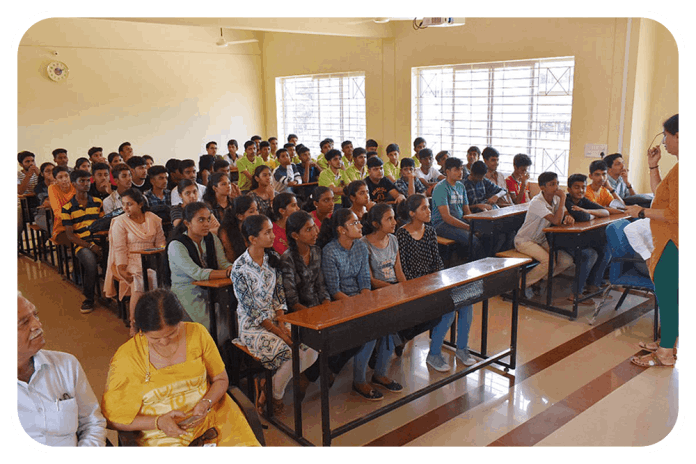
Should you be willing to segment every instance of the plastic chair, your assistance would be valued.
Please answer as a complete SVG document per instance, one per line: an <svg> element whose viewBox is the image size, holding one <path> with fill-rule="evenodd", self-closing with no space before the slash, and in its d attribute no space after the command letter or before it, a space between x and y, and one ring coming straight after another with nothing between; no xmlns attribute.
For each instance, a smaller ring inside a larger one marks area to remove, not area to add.
<svg viewBox="0 0 696 464"><path fill-rule="evenodd" d="M610 224L606 228L606 238L611 249L612 257L609 269L609 280L611 285L604 291L602 301L596 306L595 311L589 323L592 326L606 300L609 292L613 288L619 286L625 288L616 306L615 311L621 306L631 289L636 289L651 292L655 296L654 319L654 341L658 338L659 315L657 298L654 291L654 284L649 277L638 271L636 264L644 262L641 258L637 257L624 232L624 228L630 223L627 218Z"/></svg>

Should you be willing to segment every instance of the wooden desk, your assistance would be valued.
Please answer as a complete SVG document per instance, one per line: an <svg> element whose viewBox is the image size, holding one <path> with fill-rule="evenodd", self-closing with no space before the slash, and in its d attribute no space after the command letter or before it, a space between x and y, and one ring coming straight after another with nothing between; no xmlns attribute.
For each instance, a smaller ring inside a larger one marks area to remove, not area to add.
<svg viewBox="0 0 696 464"><path fill-rule="evenodd" d="M210 333L217 347L218 344L217 329L217 321L215 307L215 298L216 292L214 291L224 288L231 288L233 284L230 278L221 278L217 279L196 281L192 283L197 286L203 287L208 289L210 328Z"/></svg>
<svg viewBox="0 0 696 464"><path fill-rule="evenodd" d="M269 418L274 424L301 444L312 445L302 435L301 402L298 397L299 391L299 344L303 343L319 352L320 372L322 428L322 441L324 446L330 446L332 439L490 364L495 363L502 365L506 369L514 369L516 365L517 325L517 294L520 272L531 259L486 258L405 282L354 296L347 300L341 300L281 316L278 320L292 324L295 425L294 431L281 422ZM343 425L333 431L330 429L328 381L329 377L328 360L330 356L379 338L436 318L453 311L454 307L449 291L456 287L462 287L468 296L462 304L473 304L508 291L513 292L510 348L493 355L487 355L485 342L487 335L487 312L483 312L482 333L482 353L471 352L485 359L469 367L401 398L358 419ZM511 362L507 363L500 360L508 356Z"/></svg>
<svg viewBox="0 0 696 464"><path fill-rule="evenodd" d="M504 207L467 215L463 217L470 224L469 245L469 257L473 256L473 245L474 233L477 229L481 234L491 235L494 231L503 229L510 230L514 229L518 230L524 222L529 205L529 202L523 204Z"/></svg>
<svg viewBox="0 0 696 464"><path fill-rule="evenodd" d="M577 289L579 285L579 267L580 251L585 248L607 242L604 233L604 229L607 225L622 219L629 218L629 214L623 213L621 214L614 214L607 217L599 218L584 222L577 222L573 224L548 227L542 230L547 234L549 245L549 257L547 295L546 305L530 301L526 302L531 306L536 306L555 313L568 316L573 320L577 319L579 302L595 296L596 294L589 295L581 299L578 296ZM572 312L552 305L554 257L555 251L559 248L573 249L573 257L576 264L574 276L575 287Z"/></svg>

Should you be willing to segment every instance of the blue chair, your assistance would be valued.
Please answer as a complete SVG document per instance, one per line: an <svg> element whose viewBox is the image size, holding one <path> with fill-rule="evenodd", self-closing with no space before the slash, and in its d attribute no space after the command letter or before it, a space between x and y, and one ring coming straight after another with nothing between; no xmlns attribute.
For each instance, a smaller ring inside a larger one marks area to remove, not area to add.
<svg viewBox="0 0 696 464"><path fill-rule="evenodd" d="M654 285L650 277L645 275L646 270L642 272L637 268L640 263L644 264L644 260L638 256L630 244L624 232L624 228L630 223L627 218L610 224L606 228L606 238L611 249L612 257L609 269L609 275L610 287L605 290L601 303L597 305L589 325L593 324L611 289L616 286L624 287L624 290L615 308L615 312L621 306L631 289L636 289L651 292L655 297L654 320L654 341L658 338L659 315L657 298L654 291Z"/></svg>

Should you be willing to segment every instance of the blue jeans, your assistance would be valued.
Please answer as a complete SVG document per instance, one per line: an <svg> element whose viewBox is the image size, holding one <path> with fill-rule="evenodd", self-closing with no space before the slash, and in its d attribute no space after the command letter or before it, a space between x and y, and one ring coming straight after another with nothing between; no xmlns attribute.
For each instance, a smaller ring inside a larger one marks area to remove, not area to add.
<svg viewBox="0 0 696 464"><path fill-rule="evenodd" d="M83 281L83 292L86 302L94 303L95 287L97 276L97 269L98 263L96 254L87 248L81 248L76 254L76 256L80 262L83 271L82 275Z"/></svg>
<svg viewBox="0 0 696 464"><path fill-rule="evenodd" d="M458 313L457 334L456 341L457 349L468 349L468 338L473 316L473 306L471 305L457 307L456 312ZM443 316L439 324L432 331L430 347L430 354L437 355L441 355L441 348L447 331L451 326L455 316L455 312L451 312Z"/></svg>
<svg viewBox="0 0 696 464"><path fill-rule="evenodd" d="M354 358L354 365L353 382L356 384L362 384L367 382L366 375L369 360L376 346L377 351L377 356L374 374L381 377L386 376L388 368L388 362L394 349L394 344L390 335L369 342L362 346Z"/></svg>
<svg viewBox="0 0 696 464"><path fill-rule="evenodd" d="M573 290L580 294L584 290L587 283L591 285L601 286L606 269L611 259L611 253L607 243L605 246L596 248L586 248L581 250L579 263L574 263L578 266L579 282L579 289L577 291L573 282ZM566 251L573 256L571 250Z"/></svg>
<svg viewBox="0 0 696 464"><path fill-rule="evenodd" d="M435 228L437 235L448 239L455 240L462 248L468 252L470 232L469 231L452 226L444 222L443 222ZM485 251L479 238L474 235L473 240L473 245L472 256L468 257L471 261L482 259L485 255Z"/></svg>

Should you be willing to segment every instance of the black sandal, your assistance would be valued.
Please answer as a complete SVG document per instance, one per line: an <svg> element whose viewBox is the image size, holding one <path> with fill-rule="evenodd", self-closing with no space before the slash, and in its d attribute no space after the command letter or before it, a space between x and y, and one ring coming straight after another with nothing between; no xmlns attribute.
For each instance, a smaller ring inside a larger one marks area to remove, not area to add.
<svg viewBox="0 0 696 464"><path fill-rule="evenodd" d="M375 376L373 376L371 380L372 383L379 385L383 387L392 392L400 392L403 390L403 386L395 381L393 380L388 384L386 384L377 380Z"/></svg>
<svg viewBox="0 0 696 464"><path fill-rule="evenodd" d="M378 401L383 399L383 395L379 392L375 390L371 389L368 395L356 388L355 384L353 384L352 389L359 394L364 398L371 401Z"/></svg>

